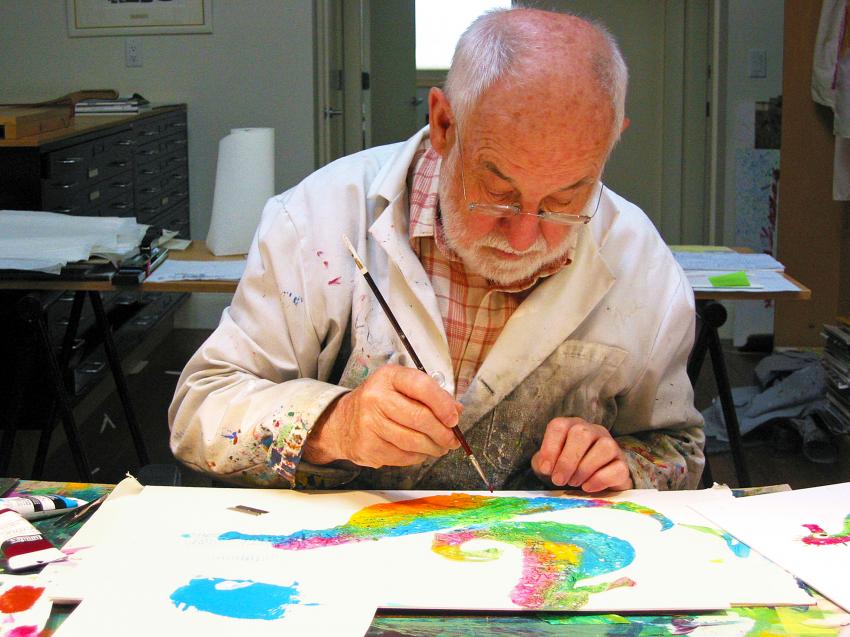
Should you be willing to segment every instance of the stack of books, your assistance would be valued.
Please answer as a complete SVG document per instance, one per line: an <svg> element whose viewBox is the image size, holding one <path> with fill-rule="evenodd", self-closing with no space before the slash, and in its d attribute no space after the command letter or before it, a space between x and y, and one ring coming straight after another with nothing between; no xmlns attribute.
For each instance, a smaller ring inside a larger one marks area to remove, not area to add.
<svg viewBox="0 0 850 637"><path fill-rule="evenodd" d="M827 411L822 414L826 420L831 421L826 423L832 431L850 431L850 321L839 319L840 323L836 325L824 324L821 335L825 339L826 343L822 361L827 374Z"/></svg>
<svg viewBox="0 0 850 637"><path fill-rule="evenodd" d="M75 115L81 115L104 114L132 114L149 107L149 101L137 93L130 97L120 97L113 99L87 99L77 102L75 106Z"/></svg>

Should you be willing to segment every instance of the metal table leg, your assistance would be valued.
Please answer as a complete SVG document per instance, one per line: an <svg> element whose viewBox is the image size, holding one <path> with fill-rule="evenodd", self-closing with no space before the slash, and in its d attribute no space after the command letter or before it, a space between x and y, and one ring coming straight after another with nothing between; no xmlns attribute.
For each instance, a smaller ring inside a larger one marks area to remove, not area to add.
<svg viewBox="0 0 850 637"><path fill-rule="evenodd" d="M750 486L750 480L744 457L739 424L734 406L729 379L718 331L727 319L726 309L718 302L710 300L697 301L697 315L700 322L700 327L688 365L688 376L695 385L707 352L710 358L720 401L739 487ZM710 478L710 470L706 462L706 469Z"/></svg>

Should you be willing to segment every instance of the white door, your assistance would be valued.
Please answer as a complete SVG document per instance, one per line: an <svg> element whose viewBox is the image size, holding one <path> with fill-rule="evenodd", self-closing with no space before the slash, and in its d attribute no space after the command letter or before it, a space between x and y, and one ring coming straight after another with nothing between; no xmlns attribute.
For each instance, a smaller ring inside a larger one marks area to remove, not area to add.
<svg viewBox="0 0 850 637"><path fill-rule="evenodd" d="M371 147L405 140L426 123L417 120L415 38L415 0L369 0L369 30L370 34L369 59L370 73Z"/></svg>

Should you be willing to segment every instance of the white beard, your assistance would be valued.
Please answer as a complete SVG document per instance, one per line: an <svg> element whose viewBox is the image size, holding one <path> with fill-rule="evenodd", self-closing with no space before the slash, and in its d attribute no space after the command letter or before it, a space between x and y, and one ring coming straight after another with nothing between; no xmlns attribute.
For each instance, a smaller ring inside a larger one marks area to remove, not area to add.
<svg viewBox="0 0 850 637"><path fill-rule="evenodd" d="M516 251L494 225L494 231L475 240L468 238L463 216L471 216L475 213L456 206L447 186L451 179L446 170L447 162L443 160L439 188L439 198L443 231L448 245L462 260L466 268L502 286L510 286L533 277L549 264L561 259L573 249L578 235L577 229L572 228L557 245L550 246L540 233L532 245L522 251ZM521 259L511 260L503 259L487 248L495 248L506 253L522 255Z"/></svg>

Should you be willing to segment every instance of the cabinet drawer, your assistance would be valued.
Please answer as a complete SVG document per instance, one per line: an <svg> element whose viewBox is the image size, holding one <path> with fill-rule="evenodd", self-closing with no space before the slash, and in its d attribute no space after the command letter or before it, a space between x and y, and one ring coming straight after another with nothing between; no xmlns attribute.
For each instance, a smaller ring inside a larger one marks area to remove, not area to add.
<svg viewBox="0 0 850 637"><path fill-rule="evenodd" d="M74 146L46 153L43 159L43 179L57 184L88 183L100 180L130 167L133 154L133 142L129 130L126 130Z"/></svg>
<svg viewBox="0 0 850 637"><path fill-rule="evenodd" d="M188 204L184 203L172 208L164 212L152 221L152 225L156 225L169 230L177 230L179 238L189 238L189 209Z"/></svg>
<svg viewBox="0 0 850 637"><path fill-rule="evenodd" d="M101 207L104 203L120 197L129 205L130 214L132 211L133 198L132 181L132 172L126 171L92 184L66 184L47 182L42 192L43 207L47 210L69 214L96 215L95 209Z"/></svg>

